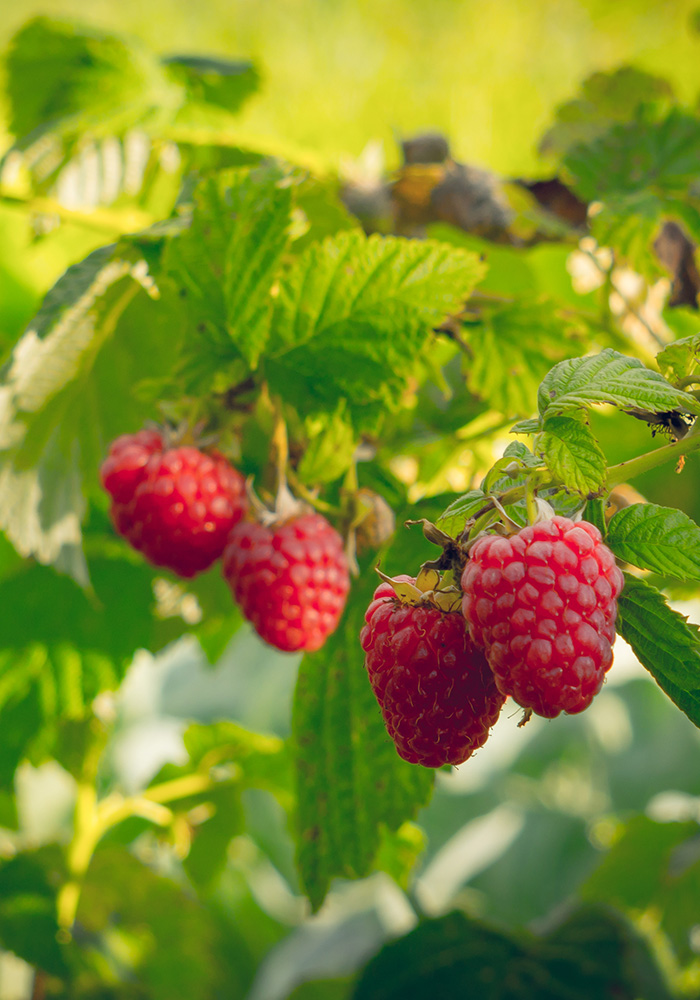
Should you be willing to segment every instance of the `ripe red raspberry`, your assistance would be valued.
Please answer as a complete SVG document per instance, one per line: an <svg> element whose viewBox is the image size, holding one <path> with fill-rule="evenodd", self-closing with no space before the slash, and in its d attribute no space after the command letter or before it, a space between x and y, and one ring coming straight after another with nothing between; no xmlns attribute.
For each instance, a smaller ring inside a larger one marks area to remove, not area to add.
<svg viewBox="0 0 700 1000"><path fill-rule="evenodd" d="M184 577L191 577L208 568L221 556L229 533L247 511L244 478L218 453L207 454L193 447L165 449L161 435L154 431L144 430L132 435L124 435L115 440L101 469L102 484L112 497L111 515L117 531L123 536L154 565L167 568Z"/></svg>
<svg viewBox="0 0 700 1000"><path fill-rule="evenodd" d="M350 585L348 568L341 538L325 518L316 513L304 513L271 528L256 522L241 522L231 534L223 556L223 573L245 617L250 620L263 640L281 650L289 652L303 650L309 652L319 649L336 627L343 611Z"/></svg>
<svg viewBox="0 0 700 1000"><path fill-rule="evenodd" d="M508 538L495 535L485 536L476 542L462 576L463 610L473 642L483 647L501 693L513 696L518 704L550 719L564 711L572 715L586 709L602 685L605 673L611 666L618 596L624 583L611 551L603 544L599 530L588 522L556 517L524 528Z"/></svg>
<svg viewBox="0 0 700 1000"><path fill-rule="evenodd" d="M444 611L431 604L407 604L398 599L390 583L384 582L377 588L365 616L366 623L361 632L361 645L366 654L366 666L371 684L380 706L386 727L401 757L409 762L429 767L462 763L484 744L505 700L498 690L483 653L471 643L462 615L457 611ZM400 575L396 580L415 584L415 579Z"/></svg>

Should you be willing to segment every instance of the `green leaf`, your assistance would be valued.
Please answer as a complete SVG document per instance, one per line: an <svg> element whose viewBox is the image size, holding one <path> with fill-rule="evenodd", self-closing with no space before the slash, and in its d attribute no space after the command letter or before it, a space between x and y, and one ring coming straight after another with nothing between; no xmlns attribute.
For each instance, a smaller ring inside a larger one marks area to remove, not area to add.
<svg viewBox="0 0 700 1000"><path fill-rule="evenodd" d="M470 490L449 505L437 521L437 526L447 533L455 537L463 531L467 520L475 514L487 501L487 495L481 490Z"/></svg>
<svg viewBox="0 0 700 1000"><path fill-rule="evenodd" d="M584 510L583 519L595 525L599 530L604 539L606 539L607 533L607 525L605 513L606 503L603 499L598 498L588 500Z"/></svg>
<svg viewBox="0 0 700 1000"><path fill-rule="evenodd" d="M552 416L545 420L543 432L539 446L540 452L555 479L561 482L563 486L584 496L597 492L603 488L607 469L606 458L588 425L575 417L563 416Z"/></svg>
<svg viewBox="0 0 700 1000"><path fill-rule="evenodd" d="M673 89L667 81L634 67L624 66L610 72L597 72L586 79L581 86L580 96L556 107L554 126L547 131L540 145L541 152L562 156L572 147L594 139L616 124L628 124L632 119L648 123L656 120L667 112L673 100Z"/></svg>
<svg viewBox="0 0 700 1000"><path fill-rule="evenodd" d="M408 890L419 858L426 848L427 844L427 837L425 831L416 824L409 821L404 823L395 831L384 830L382 840L375 861L376 866L379 870L388 873L401 888Z"/></svg>
<svg viewBox="0 0 700 1000"><path fill-rule="evenodd" d="M652 126L642 120L615 126L590 144L576 146L567 152L564 162L573 180L573 190L584 200L603 204L592 220L592 231L598 242L615 247L619 257L648 276L661 271L651 249L652 239L664 221L669 218L679 221L695 240L700 236L700 203L693 185L696 177L696 165L700 151L700 120L679 109L673 109L666 117Z"/></svg>
<svg viewBox="0 0 700 1000"><path fill-rule="evenodd" d="M663 375L671 382L676 383L690 376L700 376L700 334L695 334L675 341L667 346L657 355L656 360ZM692 317L692 325L697 328L698 324L697 315L694 311Z"/></svg>
<svg viewBox="0 0 700 1000"><path fill-rule="evenodd" d="M345 399L341 399L335 411L329 414L324 413L307 417L304 427L306 437L309 443L299 464L297 472L302 482L311 485L333 482L341 476L351 465L356 445L356 434L352 425L347 416Z"/></svg>
<svg viewBox="0 0 700 1000"><path fill-rule="evenodd" d="M17 138L12 154L20 155L36 189L53 193L72 208L94 209L96 204L110 204L120 195L158 198L159 182L168 210L177 195L179 158L163 158L163 140L186 140L191 143L215 144L230 127L231 116L258 86L258 75L251 63L180 55L162 60L137 41L65 21L39 17L24 25L12 40L7 65L10 128ZM125 231L135 228L124 215Z"/></svg>
<svg viewBox="0 0 700 1000"><path fill-rule="evenodd" d="M620 509L609 522L607 544L619 558L635 566L684 580L700 581L700 527L687 515L679 510L656 505L639 503Z"/></svg>
<svg viewBox="0 0 700 1000"><path fill-rule="evenodd" d="M197 102L219 106L230 112L238 111L247 98L259 88L260 76L254 64L247 60L233 60L185 55L166 56L163 62L174 78L180 80L184 84L190 99Z"/></svg>
<svg viewBox="0 0 700 1000"><path fill-rule="evenodd" d="M311 242L322 240L341 231L361 228L358 219L350 213L340 198L337 184L311 177L307 177L295 188L295 204L296 212L294 240L294 250L299 252L307 247Z"/></svg>
<svg viewBox="0 0 700 1000"><path fill-rule="evenodd" d="M207 1000L226 991L229 970L225 944L213 913L181 890L174 882L155 873L122 848L104 846L93 856L81 894L76 922L101 956L96 970L103 984L106 970L121 981L128 980L138 984L147 996L156 1000Z"/></svg>
<svg viewBox="0 0 700 1000"><path fill-rule="evenodd" d="M297 793L297 862L302 886L315 911L321 906L333 877L363 877L369 873L382 840L382 827L394 832L430 797L435 772L402 761L388 736L364 667L364 655L358 640L375 583L368 575L353 597L339 628L318 653L305 656L300 667L293 712L293 734L296 751Z"/></svg>
<svg viewBox="0 0 700 1000"><path fill-rule="evenodd" d="M585 899L610 903L634 915L651 909L659 915L662 930L674 946L679 960L683 963L691 961L694 956L691 940L691 931L697 920L697 901L700 890L700 861L697 822L655 822L642 814L632 819L597 868L580 889Z"/></svg>
<svg viewBox="0 0 700 1000"><path fill-rule="evenodd" d="M172 367L180 329L178 318L139 289L148 276L144 263L114 248L104 248L69 270L49 293L35 321L19 341L5 367L0 392L0 526L20 553L55 565L86 585L87 571L81 547L81 523L86 507L86 494L98 491L98 470L110 440L119 433L137 429L151 410L133 398L132 387L139 379L168 371Z"/></svg>
<svg viewBox="0 0 700 1000"><path fill-rule="evenodd" d="M469 349L469 356L464 365L467 385L471 392L508 416L526 415L535 409L539 383L555 362L582 352L584 327L549 300L531 302L524 299L500 308L487 310L480 325L463 325L462 336Z"/></svg>
<svg viewBox="0 0 700 1000"><path fill-rule="evenodd" d="M335 408L339 397L345 396L354 412L363 417L365 407L395 405L419 357L431 343L431 331L450 314L459 311L484 269L476 255L433 242L374 236L368 238L357 232L345 232L308 247L281 281L265 365L272 390L306 413Z"/></svg>
<svg viewBox="0 0 700 1000"><path fill-rule="evenodd" d="M672 109L665 119L650 127L647 122L635 121L615 126L589 145L579 145L569 151L564 161L573 178L575 192L586 201L605 200L611 193L630 194L648 189L661 195L682 197L696 177L696 166L700 150L700 120L680 109Z"/></svg>
<svg viewBox="0 0 700 1000"><path fill-rule="evenodd" d="M627 641L642 664L652 675L659 685L696 726L700 727L700 637L697 626L692 625L680 614L669 607L661 593L644 581L626 574L624 588L618 600L619 616L617 626L620 635Z"/></svg>
<svg viewBox="0 0 700 1000"><path fill-rule="evenodd" d="M56 886L64 877L59 851L54 848L45 848L37 851L20 853L0 866L0 942L3 948L51 975L66 978L69 972L65 950L57 941L58 929L56 914Z"/></svg>
<svg viewBox="0 0 700 1000"><path fill-rule="evenodd" d="M171 241L166 253L164 266L185 302L192 326L201 334L193 345L199 367L206 367L207 360L213 373L219 364L241 356L252 369L256 367L267 340L273 302L272 291L278 269L288 244L293 189L284 172L273 166L249 170L234 171L202 183L195 194L195 205L189 229Z"/></svg>
<svg viewBox="0 0 700 1000"><path fill-rule="evenodd" d="M695 414L700 413L700 403L691 395L674 388L658 373L645 368L639 360L627 357L611 349L605 349L597 355L562 361L553 368L543 380L538 393L538 404L541 415L551 416L601 403L610 403L621 408L639 408L653 412L662 412L676 409Z"/></svg>
<svg viewBox="0 0 700 1000"><path fill-rule="evenodd" d="M578 909L544 939L525 934L509 935L458 912L423 922L408 935L388 945L366 966L354 994L354 1000L418 1000L428 995L443 997L472 996L477 983L479 1000L584 1000L634 1000L642 995L649 1000L670 1000L670 995L646 945L623 916L603 907L588 906Z"/></svg>
<svg viewBox="0 0 700 1000"><path fill-rule="evenodd" d="M233 837L245 832L245 819L240 795L244 788L264 788L287 801L289 784L287 761L282 740L276 737L250 731L232 722L222 721L207 725L193 724L184 733L184 743L190 760L184 765L165 765L151 783L151 792L158 801L165 801L176 812L188 817L188 823L195 824L190 848L184 860L185 870L197 887L206 892L212 888L225 867L229 845ZM191 817L201 815L201 819Z"/></svg>
<svg viewBox="0 0 700 1000"><path fill-rule="evenodd" d="M537 433L541 430L541 421L538 419L530 418L518 422L510 428L510 433L521 435L529 435Z"/></svg>

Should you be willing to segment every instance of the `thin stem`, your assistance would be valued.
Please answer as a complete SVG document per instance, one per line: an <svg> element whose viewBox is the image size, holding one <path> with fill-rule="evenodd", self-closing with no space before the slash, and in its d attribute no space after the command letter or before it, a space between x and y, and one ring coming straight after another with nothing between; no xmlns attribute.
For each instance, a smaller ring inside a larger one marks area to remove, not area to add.
<svg viewBox="0 0 700 1000"><path fill-rule="evenodd" d="M36 969L34 976L31 998L31 1000L44 1000L46 994L47 974L41 969Z"/></svg>
<svg viewBox="0 0 700 1000"><path fill-rule="evenodd" d="M274 455L277 494L278 498L287 491L287 469L289 453L288 448L288 435L281 402L277 396L273 399L274 417L274 427L271 442Z"/></svg>
<svg viewBox="0 0 700 1000"><path fill-rule="evenodd" d="M538 514L535 496L535 489L537 481L537 476L529 476L525 484L525 494L528 523L533 524L536 522Z"/></svg>
<svg viewBox="0 0 700 1000"><path fill-rule="evenodd" d="M321 500L303 484L293 470L287 469L287 476L294 489L295 493L308 503L315 509L324 513L328 513L336 515L340 514L340 509L326 502Z"/></svg>
<svg viewBox="0 0 700 1000"><path fill-rule="evenodd" d="M699 423L697 419L694 425L686 436L678 441L645 454L610 467L608 471L607 484L610 489L670 461L676 460L700 447L700 434L695 429Z"/></svg>
<svg viewBox="0 0 700 1000"><path fill-rule="evenodd" d="M609 269L605 268L591 251L585 250L583 252L594 264L600 273L605 276L606 283L605 290L608 295L611 290L619 296L629 313L635 317L645 329L658 346L662 348L667 346L665 342L642 315L638 311L627 297L619 288L615 283L613 279L613 272L615 265L614 261Z"/></svg>
<svg viewBox="0 0 700 1000"><path fill-rule="evenodd" d="M133 208L117 211L102 207L86 211L71 210L66 208L54 199L43 197L26 198L3 192L0 196L0 202L13 207L23 208L33 213L58 217L63 222L109 234L135 232L145 229L154 221L148 213Z"/></svg>

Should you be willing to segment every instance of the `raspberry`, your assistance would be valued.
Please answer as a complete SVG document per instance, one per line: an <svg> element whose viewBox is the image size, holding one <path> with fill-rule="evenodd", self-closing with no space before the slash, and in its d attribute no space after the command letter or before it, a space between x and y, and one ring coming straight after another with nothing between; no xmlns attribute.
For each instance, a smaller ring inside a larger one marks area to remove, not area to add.
<svg viewBox="0 0 700 1000"><path fill-rule="evenodd" d="M157 432L144 430L134 435L124 435L114 441L101 470L102 483L112 498L111 515L117 531L123 536L154 565L167 568L184 577L191 577L208 568L221 556L229 533L248 509L243 477L219 453L206 454L191 446L165 450L162 437Z"/></svg>
<svg viewBox="0 0 700 1000"><path fill-rule="evenodd" d="M588 522L556 517L524 528L508 538L491 534L476 541L462 576L463 610L472 640L484 649L500 692L512 696L518 704L550 719L564 711L572 715L586 709L602 685L605 673L611 666L618 597L624 582L611 551L603 544L599 530Z"/></svg>
<svg viewBox="0 0 700 1000"><path fill-rule="evenodd" d="M497 688L483 653L471 644L462 615L457 611L445 611L428 603L412 605L400 602L390 583L384 582L377 588L365 616L366 624L361 631L361 645L366 654L366 668L388 732L400 756L408 762L430 767L462 763L484 744L505 700ZM414 584L412 577L400 576L395 580Z"/></svg>
<svg viewBox="0 0 700 1000"><path fill-rule="evenodd" d="M325 518L316 513L306 513L271 528L256 522L242 522L232 532L223 557L223 573L245 617L251 621L261 638L272 646L287 652L303 650L309 652L319 649L336 627L345 605L350 584L349 575L342 539Z"/></svg>

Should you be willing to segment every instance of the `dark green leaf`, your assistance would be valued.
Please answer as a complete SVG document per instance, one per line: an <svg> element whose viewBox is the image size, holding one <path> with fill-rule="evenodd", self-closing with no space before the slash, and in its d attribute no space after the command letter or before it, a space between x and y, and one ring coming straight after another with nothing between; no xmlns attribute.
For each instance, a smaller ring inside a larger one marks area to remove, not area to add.
<svg viewBox="0 0 700 1000"><path fill-rule="evenodd" d="M688 623L683 616L669 607L661 593L644 581L626 574L624 588L618 600L618 631L631 646L635 654L665 692L685 713L696 726L700 727L700 638L697 627Z"/></svg>
<svg viewBox="0 0 700 1000"><path fill-rule="evenodd" d="M610 519L607 544L619 558L635 566L679 579L700 581L700 528L682 511L653 504L638 503L621 509Z"/></svg>
<svg viewBox="0 0 700 1000"><path fill-rule="evenodd" d="M102 952L102 977L107 969L122 980L128 977L142 986L146 995L154 1000L208 1000L226 988L227 971L224 945L212 913L185 893L173 882L156 874L125 850L117 847L103 847L93 857L82 891L76 924Z"/></svg>
<svg viewBox="0 0 700 1000"><path fill-rule="evenodd" d="M64 950L57 940L58 928L56 914L56 885L65 877L58 850L51 848L20 854L0 866L0 939L3 949L13 952L22 959L52 975L64 978L68 975L68 966Z"/></svg>
<svg viewBox="0 0 700 1000"><path fill-rule="evenodd" d="M564 162L573 179L573 189L585 201L596 201L599 207L592 219L592 231L599 243L614 247L618 257L648 277L660 273L659 263L652 253L653 238L665 220L671 218L681 223L695 240L700 234L700 216L697 192L692 188L696 175L696 165L700 150L700 120L679 109L673 109L666 117L651 127L647 121L639 120L615 126L589 144L576 146L567 152Z"/></svg>
<svg viewBox="0 0 700 1000"><path fill-rule="evenodd" d="M607 470L606 458L587 424L573 417L563 416L552 416L545 420L542 437L540 439L539 449L554 478L566 488L584 495L597 492L603 487Z"/></svg>
<svg viewBox="0 0 700 1000"><path fill-rule="evenodd" d="M455 911L437 920L424 921L412 933L386 946L367 966L354 993L355 1000L421 1000L428 995L441 997L478 996L480 1000L579 1000L635 1000L670 1000L670 995L646 945L623 917L603 907L584 907L574 912L544 940L524 935L513 937Z"/></svg>
<svg viewBox="0 0 700 1000"><path fill-rule="evenodd" d="M435 772L402 762L387 734L364 667L364 654L358 641L364 614L376 582L368 575L352 599L339 628L318 653L307 655L301 663L294 704L293 729L297 758L298 829L297 860L302 885L315 911L320 907L334 877L362 877L369 873L380 845L382 825L396 831L429 798Z"/></svg>
<svg viewBox="0 0 700 1000"><path fill-rule="evenodd" d="M553 368L543 380L538 393L538 402L540 413L548 416L601 403L611 403L621 408L637 407L653 412L661 412L678 409L691 413L700 413L700 403L692 396L673 387L658 373L645 368L639 360L622 355L612 349L604 349L598 355L562 361Z"/></svg>
<svg viewBox="0 0 700 1000"><path fill-rule="evenodd" d="M584 510L583 519L595 525L600 531L603 537L606 538L607 532L607 524L605 514L605 501L601 499L592 499L587 502Z"/></svg>

